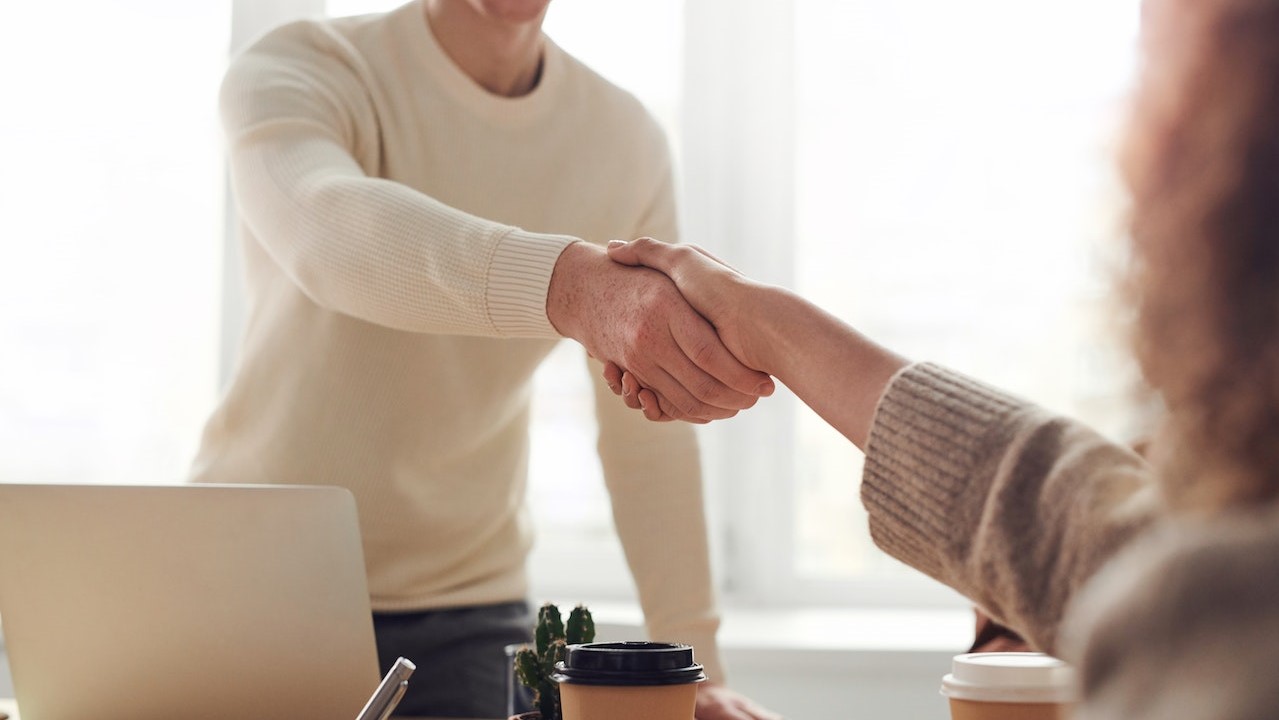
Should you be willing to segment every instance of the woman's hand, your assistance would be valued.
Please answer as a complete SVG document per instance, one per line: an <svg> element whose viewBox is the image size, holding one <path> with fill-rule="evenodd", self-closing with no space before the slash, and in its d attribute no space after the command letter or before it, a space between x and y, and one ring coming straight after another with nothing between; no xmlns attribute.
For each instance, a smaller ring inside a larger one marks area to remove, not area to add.
<svg viewBox="0 0 1279 720"><path fill-rule="evenodd" d="M860 448L864 449L878 400L897 372L910 363L907 359L873 342L843 321L796 294L785 289L752 281L703 251L691 246L667 245L644 237L629 243L610 242L609 257L618 263L647 266L668 275L690 306L712 324L725 348L747 367L770 374ZM610 364L603 375L615 393L620 394L628 407L642 409L649 420L666 420L656 395L623 368Z"/></svg>

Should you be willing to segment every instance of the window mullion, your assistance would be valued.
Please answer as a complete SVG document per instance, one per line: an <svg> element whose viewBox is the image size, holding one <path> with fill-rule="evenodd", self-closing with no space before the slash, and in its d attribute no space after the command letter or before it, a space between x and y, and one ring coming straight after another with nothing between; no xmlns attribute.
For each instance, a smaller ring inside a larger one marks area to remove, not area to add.
<svg viewBox="0 0 1279 720"><path fill-rule="evenodd" d="M704 246L754 277L785 285L793 282L794 176L794 80L793 11L791 3L742 3L735 0L701 0L685 4L685 72L683 114L683 199L685 240ZM793 474L795 404L782 392L735 419L708 427L703 433L718 558L727 592L742 603L769 604L782 601L793 574L794 504L790 478Z"/></svg>

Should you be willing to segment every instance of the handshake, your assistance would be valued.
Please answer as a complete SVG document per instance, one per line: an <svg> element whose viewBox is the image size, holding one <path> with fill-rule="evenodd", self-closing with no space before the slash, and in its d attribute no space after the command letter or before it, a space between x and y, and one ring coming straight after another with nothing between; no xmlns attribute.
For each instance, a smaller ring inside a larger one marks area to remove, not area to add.
<svg viewBox="0 0 1279 720"><path fill-rule="evenodd" d="M556 264L547 299L548 318L560 333L581 343L590 355L606 363L604 376L610 387L629 406L655 421L682 420L699 423L731 417L775 390L766 323L755 321L768 314L752 306L777 290L750 280L698 247L665 244L647 237L629 242L612 241L606 250L582 242L567 247Z"/></svg>

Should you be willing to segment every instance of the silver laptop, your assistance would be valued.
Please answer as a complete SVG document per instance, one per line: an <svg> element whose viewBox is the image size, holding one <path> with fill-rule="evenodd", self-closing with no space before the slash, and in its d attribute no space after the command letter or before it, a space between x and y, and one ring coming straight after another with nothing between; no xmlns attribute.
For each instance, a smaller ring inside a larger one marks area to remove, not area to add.
<svg viewBox="0 0 1279 720"><path fill-rule="evenodd" d="M355 503L349 491L331 487L220 485L134 486L0 484L0 622L10 658L15 693L23 720L345 720L355 718L380 681Z"/></svg>

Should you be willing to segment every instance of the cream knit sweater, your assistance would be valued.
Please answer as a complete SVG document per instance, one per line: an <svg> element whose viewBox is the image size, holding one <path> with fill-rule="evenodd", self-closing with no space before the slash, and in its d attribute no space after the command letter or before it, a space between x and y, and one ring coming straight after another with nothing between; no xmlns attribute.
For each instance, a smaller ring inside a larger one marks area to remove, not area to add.
<svg viewBox="0 0 1279 720"><path fill-rule="evenodd" d="M560 250L577 239L594 242L648 235L674 241L677 228L669 153L662 131L638 102L547 41L541 80L533 93L515 99L489 95L453 64L432 35L419 1L385 14L286 25L266 35L233 61L224 81L221 104L245 260L250 312L235 377L205 430L192 478L205 482L332 484L351 488L359 506L373 607L384 612L523 600L527 592L524 564L533 536L525 503L530 377L558 339L545 314L547 287ZM619 532L653 639L691 642L713 678L723 679L714 638L718 622L711 584L697 444L691 425L649 423L609 393L592 361L599 432L598 448Z"/></svg>

